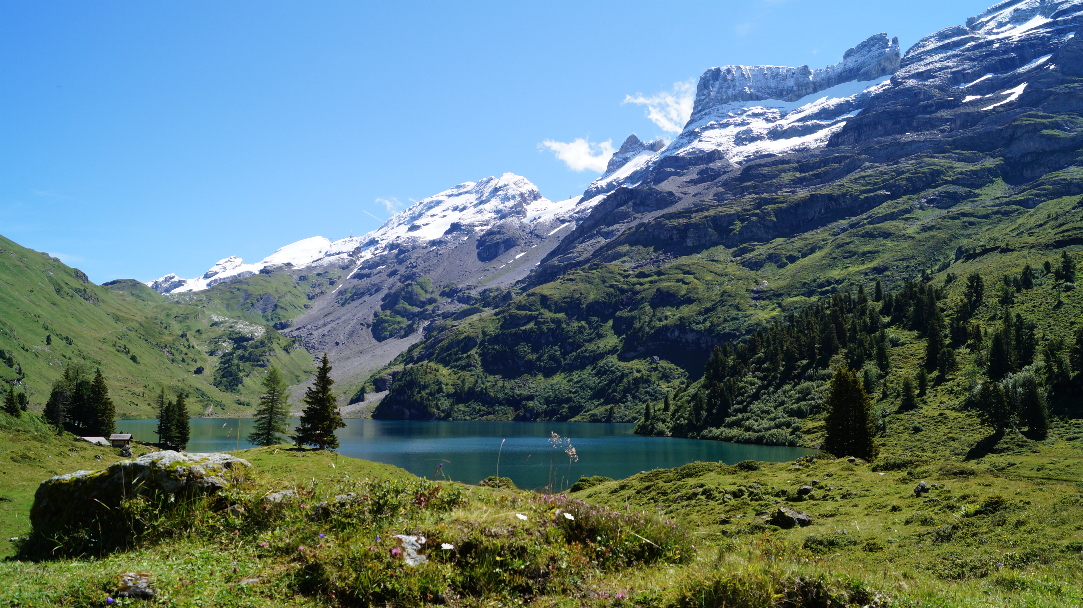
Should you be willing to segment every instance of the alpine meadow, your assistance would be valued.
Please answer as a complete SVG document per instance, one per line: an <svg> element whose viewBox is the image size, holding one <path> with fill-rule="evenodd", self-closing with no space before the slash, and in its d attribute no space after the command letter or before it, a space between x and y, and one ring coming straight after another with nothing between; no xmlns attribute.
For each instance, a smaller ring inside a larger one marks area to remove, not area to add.
<svg viewBox="0 0 1083 608"><path fill-rule="evenodd" d="M727 65L704 70L669 136L649 142L630 134L619 148L584 143L599 175L577 196L552 201L525 177L510 173L468 181L400 207L374 231L335 240L313 235L252 263L230 254L197 278L119 279L100 283L58 257L0 238L0 532L0 606L593 606L708 608L1083 606L1083 289L1077 288L1083 261L1083 0L1006 0L905 47L888 32L866 36L826 66ZM404 434L395 450L424 453L427 477L386 463L351 458L342 430L358 418L393 429L439 422L446 438L466 440L463 421L520 423L546 429L545 462L515 453L499 435L476 442L493 462L491 477L460 479L447 455ZM649 442L727 442L790 450L789 461L692 462L612 480L591 468L591 442L560 436L546 425L566 422L605 425ZM237 423L227 451L203 453L199 417ZM549 467L545 488L516 487L515 469ZM131 435L124 424L157 419L154 435ZM222 244L192 243L217 258Z"/></svg>

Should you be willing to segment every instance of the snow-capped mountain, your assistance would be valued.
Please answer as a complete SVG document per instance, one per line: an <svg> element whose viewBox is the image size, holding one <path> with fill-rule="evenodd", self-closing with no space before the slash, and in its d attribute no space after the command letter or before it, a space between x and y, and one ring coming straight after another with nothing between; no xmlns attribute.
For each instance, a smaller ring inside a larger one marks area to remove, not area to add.
<svg viewBox="0 0 1083 608"><path fill-rule="evenodd" d="M555 202L543 197L535 185L522 176L506 173L499 177L489 177L476 182L466 182L422 200L391 217L379 228L365 235L333 241L321 236L310 237L285 246L256 263L244 263L240 257L232 256L219 261L200 277L185 279L171 273L148 283L150 287L163 294L200 291L222 282L242 278L277 268L299 268L360 262L386 252L389 247L416 246L442 239L466 240L472 235L483 233L501 223L509 221L520 223L533 230L548 229L550 234L589 212L590 202L578 197Z"/></svg>
<svg viewBox="0 0 1083 608"><path fill-rule="evenodd" d="M737 164L756 157L822 146L881 89L900 64L899 41L882 33L871 37L845 53L842 62L824 68L733 65L708 69L699 79L693 112L683 131L666 146L646 147L639 140L630 138L616 155L606 174L591 184L584 196L588 197L613 191L619 186L634 187L666 157L696 157L706 154Z"/></svg>

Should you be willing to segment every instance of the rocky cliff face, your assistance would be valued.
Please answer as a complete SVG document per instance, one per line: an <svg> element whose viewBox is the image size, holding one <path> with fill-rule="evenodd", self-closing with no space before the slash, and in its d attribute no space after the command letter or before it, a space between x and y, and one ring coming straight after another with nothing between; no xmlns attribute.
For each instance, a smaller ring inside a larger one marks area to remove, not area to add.
<svg viewBox="0 0 1083 608"><path fill-rule="evenodd" d="M709 69L699 79L691 122L701 120L721 106L736 102L771 100L794 102L808 95L851 81L867 81L891 74L899 67L901 54L897 37L890 40L885 33L872 36L844 53L843 62L814 70L805 65L798 67L764 66L744 66L734 65Z"/></svg>

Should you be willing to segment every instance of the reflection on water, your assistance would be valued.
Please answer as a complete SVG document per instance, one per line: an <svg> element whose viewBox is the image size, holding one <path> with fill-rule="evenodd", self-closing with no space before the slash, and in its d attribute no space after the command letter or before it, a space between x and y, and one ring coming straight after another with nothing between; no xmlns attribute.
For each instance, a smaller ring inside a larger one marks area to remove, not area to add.
<svg viewBox="0 0 1083 608"><path fill-rule="evenodd" d="M720 461L730 464L743 460L786 461L814 452L806 449L669 438L634 436L632 424L549 422L495 422L459 421L449 422L387 421L348 419L346 428L337 431L342 455L395 465L421 476L432 478L441 473L454 480L473 483L496 473L499 458L499 475L512 478L520 488L539 489L549 485L551 475L555 490L565 488L583 475L602 475L619 479L647 470L674 467L695 461ZM254 420L247 419L191 419L191 439L187 447L189 452L215 452L253 447L246 439ZM122 420L117 423L117 432L131 433L137 441L157 442L156 420ZM571 462L563 450L550 448L550 432L569 439L578 456L578 462Z"/></svg>

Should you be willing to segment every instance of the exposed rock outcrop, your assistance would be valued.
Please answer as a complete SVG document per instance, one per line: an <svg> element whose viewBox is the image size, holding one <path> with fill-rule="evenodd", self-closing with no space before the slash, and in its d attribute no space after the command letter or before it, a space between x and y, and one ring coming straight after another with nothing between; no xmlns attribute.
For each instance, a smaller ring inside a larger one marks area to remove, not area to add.
<svg viewBox="0 0 1083 608"><path fill-rule="evenodd" d="M42 482L37 491L30 515L30 520L35 532L46 534L52 531L71 527L80 528L86 526L103 511L115 509L123 499L139 496L212 494L243 481L251 465L245 460L223 453L200 453L192 454L163 451L147 454L136 459L120 462L100 471L79 471L54 477Z"/></svg>

